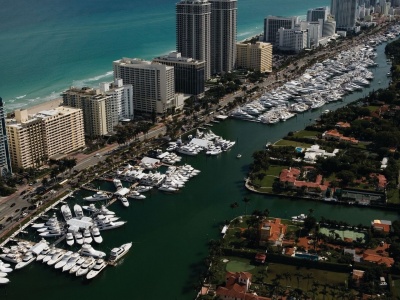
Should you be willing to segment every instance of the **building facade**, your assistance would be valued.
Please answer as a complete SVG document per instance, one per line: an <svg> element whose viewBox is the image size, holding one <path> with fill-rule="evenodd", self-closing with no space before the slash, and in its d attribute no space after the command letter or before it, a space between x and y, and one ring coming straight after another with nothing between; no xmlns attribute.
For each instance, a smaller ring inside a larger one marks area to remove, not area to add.
<svg viewBox="0 0 400 300"><path fill-rule="evenodd" d="M211 3L207 0L182 0L176 4L176 50L181 53L183 57L193 58L205 62L205 80L209 79L211 75Z"/></svg>
<svg viewBox="0 0 400 300"><path fill-rule="evenodd" d="M279 49L287 51L293 51L297 53L301 51L307 47L308 41L308 34L307 30L300 29L300 26L296 26L295 28L291 29L280 28L277 33L276 44Z"/></svg>
<svg viewBox="0 0 400 300"><path fill-rule="evenodd" d="M158 57L153 59L153 62L162 64L174 67L175 87L175 93L181 93L194 95L196 96L204 93L205 84L204 80L205 68L205 62L197 60L190 58L182 57L180 52L172 52L169 54L164 56Z"/></svg>
<svg viewBox="0 0 400 300"><path fill-rule="evenodd" d="M50 158L57 155L70 153L84 147L85 145L82 110L69 107L58 107L51 110L45 110L33 115L29 115L27 110L16 110L14 119L6 119L6 128L9 139L9 146L12 165L15 167L25 168L34 167L41 165Z"/></svg>
<svg viewBox="0 0 400 300"><path fill-rule="evenodd" d="M236 60L236 49L237 27L237 0L210 0L211 4L211 74L229 72L234 69Z"/></svg>
<svg viewBox="0 0 400 300"><path fill-rule="evenodd" d="M343 30L352 30L355 28L355 24L357 15L357 0L331 0L331 12L335 19L337 28Z"/></svg>
<svg viewBox="0 0 400 300"><path fill-rule="evenodd" d="M85 135L86 135L92 138L103 136L113 131L113 127L111 115L107 115L107 106L108 102L111 102L111 97L101 93L99 89L95 90L87 87L77 88L73 87L63 93L63 105L76 108L80 108L83 112L84 128Z"/></svg>
<svg viewBox="0 0 400 300"><path fill-rule="evenodd" d="M0 135L1 133L0 140L0 176L6 176L12 173L12 168L10 155L7 134L4 111L4 104L2 99L0 96Z"/></svg>
<svg viewBox="0 0 400 300"><path fill-rule="evenodd" d="M264 42L268 42L274 44L276 43L277 31L278 33L279 28L291 29L295 27L295 26L298 22L298 17L285 17L273 16L269 16L265 18L264 23Z"/></svg>
<svg viewBox="0 0 400 300"><path fill-rule="evenodd" d="M244 68L253 69L262 73L267 72L272 72L272 44L268 43L260 42L256 42L255 44L245 43L237 43L237 62L236 64L238 68Z"/></svg>
<svg viewBox="0 0 400 300"><path fill-rule="evenodd" d="M134 110L146 113L151 113L155 112L158 114L166 113L167 109L172 107L174 104L175 95L174 82L174 67L158 63L151 63L151 62L133 58L124 58L113 62L114 78L121 78L125 84L131 84L133 96Z"/></svg>
<svg viewBox="0 0 400 300"><path fill-rule="evenodd" d="M307 21L310 22L317 22L321 19L325 21L327 18L329 14L329 7L318 7L320 8L309 9L307 12Z"/></svg>

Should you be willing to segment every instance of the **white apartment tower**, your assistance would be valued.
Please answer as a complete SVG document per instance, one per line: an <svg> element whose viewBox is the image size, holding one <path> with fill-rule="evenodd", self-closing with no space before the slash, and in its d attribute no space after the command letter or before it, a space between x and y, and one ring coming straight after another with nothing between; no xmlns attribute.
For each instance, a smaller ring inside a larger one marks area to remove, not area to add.
<svg viewBox="0 0 400 300"><path fill-rule="evenodd" d="M265 18L264 23L264 42L268 42L274 44L277 42L276 38L278 30L281 28L288 29L293 29L298 22L299 22L298 17L285 17L273 16L269 16Z"/></svg>
<svg viewBox="0 0 400 300"><path fill-rule="evenodd" d="M84 147L85 145L82 110L69 107L58 107L54 109L41 111L36 114L30 115L27 110L16 110L14 119L6 119L6 127L9 138L9 146L12 164L15 167L26 168L41 165L48 159L53 157L70 153Z"/></svg>
<svg viewBox="0 0 400 300"><path fill-rule="evenodd" d="M211 3L211 74L222 73L231 71L234 69L236 57L237 20L237 0L209 0Z"/></svg>
<svg viewBox="0 0 400 300"><path fill-rule="evenodd" d="M211 3L207 0L182 0L176 4L176 48L178 52L180 52L183 57L193 58L201 61L205 61L205 80L209 79L211 75Z"/></svg>
<svg viewBox="0 0 400 300"><path fill-rule="evenodd" d="M109 102L107 106L108 112L107 112L110 116L114 128L118 124L121 119L134 119L133 94L133 89L131 84L124 85L122 79L116 78L113 83L100 83L100 92L108 96L109 96Z"/></svg>
<svg viewBox="0 0 400 300"><path fill-rule="evenodd" d="M162 114L174 105L175 98L174 79L174 67L133 58L123 58L113 62L114 78L121 78L125 84L129 84L132 85L133 104L134 110L149 113L155 112L158 114Z"/></svg>

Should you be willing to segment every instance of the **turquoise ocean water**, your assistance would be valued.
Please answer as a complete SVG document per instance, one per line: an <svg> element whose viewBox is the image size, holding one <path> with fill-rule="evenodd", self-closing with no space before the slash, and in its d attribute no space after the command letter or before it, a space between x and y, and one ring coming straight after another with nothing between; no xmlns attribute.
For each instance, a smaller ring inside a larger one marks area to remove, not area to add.
<svg viewBox="0 0 400 300"><path fill-rule="evenodd" d="M77 86L87 85L92 86L112 79L112 61L124 56L148 59L175 50L175 4L177 0L157 0L149 1L127 0L36 0L2 0L0 11L0 95L6 102L6 110L10 110L39 103L58 96L60 92L72 85ZM238 0L238 40L242 40L263 31L263 18L268 15L305 15L307 9L329 4L329 0L282 0L278 1L266 0Z"/></svg>

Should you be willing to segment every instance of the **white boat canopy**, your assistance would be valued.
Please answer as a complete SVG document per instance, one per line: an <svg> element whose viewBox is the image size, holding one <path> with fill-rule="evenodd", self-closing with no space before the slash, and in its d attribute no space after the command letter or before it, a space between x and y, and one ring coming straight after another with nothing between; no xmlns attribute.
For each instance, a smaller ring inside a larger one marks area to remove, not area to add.
<svg viewBox="0 0 400 300"><path fill-rule="evenodd" d="M189 144L191 144L199 146L203 148L207 148L209 143L209 141L204 139L193 138L190 142Z"/></svg>
<svg viewBox="0 0 400 300"><path fill-rule="evenodd" d="M93 226L93 220L89 217L83 217L80 219L73 218L67 221L68 226L71 227L77 227L81 229L87 229Z"/></svg>
<svg viewBox="0 0 400 300"><path fill-rule="evenodd" d="M124 188L119 189L118 191L114 193L114 195L119 196L123 196L127 195L130 191L130 189L128 188L122 187Z"/></svg>

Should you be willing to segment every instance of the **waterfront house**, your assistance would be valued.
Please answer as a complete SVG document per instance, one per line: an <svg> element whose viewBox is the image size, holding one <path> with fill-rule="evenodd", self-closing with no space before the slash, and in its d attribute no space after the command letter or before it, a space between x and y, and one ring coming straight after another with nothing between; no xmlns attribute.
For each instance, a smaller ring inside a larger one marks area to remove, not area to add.
<svg viewBox="0 0 400 300"><path fill-rule="evenodd" d="M334 149L334 151L332 153L328 152L325 150L321 149L319 145L312 145L311 147L307 148L304 152L304 162L311 164L315 164L317 160L318 157L324 157L322 158L330 157L334 157L339 151L339 149Z"/></svg>
<svg viewBox="0 0 400 300"><path fill-rule="evenodd" d="M264 245L268 243L276 244L281 242L283 237L287 230L287 225L281 223L281 219L277 218L276 218L272 220L267 220L263 221L260 225L260 245Z"/></svg>
<svg viewBox="0 0 400 300"><path fill-rule="evenodd" d="M321 136L327 140L335 140L341 142L349 142L354 144L358 144L359 141L356 139L352 137L347 137L340 133L339 133L337 129L334 129L326 131Z"/></svg>
<svg viewBox="0 0 400 300"><path fill-rule="evenodd" d="M248 272L227 272L226 277L225 286L221 286L217 288L216 294L220 299L229 300L270 300L270 298L262 297L254 293L248 292L251 284L252 274Z"/></svg>
<svg viewBox="0 0 400 300"><path fill-rule="evenodd" d="M302 180L298 180L302 173L300 169L296 168L290 168L288 169L283 169L280 174L279 179L280 182L283 187L295 189L299 189L303 188L309 192L312 190L313 192L317 191L320 194L327 191L328 186L328 182L323 183L323 176L320 174L317 175L314 182ZM305 173L310 170L314 170L314 167L305 167Z"/></svg>
<svg viewBox="0 0 400 300"><path fill-rule="evenodd" d="M388 220L375 220L371 221L371 223L372 228L376 231L379 231L385 233L389 233L391 229L392 222Z"/></svg>
<svg viewBox="0 0 400 300"><path fill-rule="evenodd" d="M371 173L370 176L370 178L374 179L376 182L376 190L381 191L385 190L387 184L387 180L386 178L383 174Z"/></svg>

